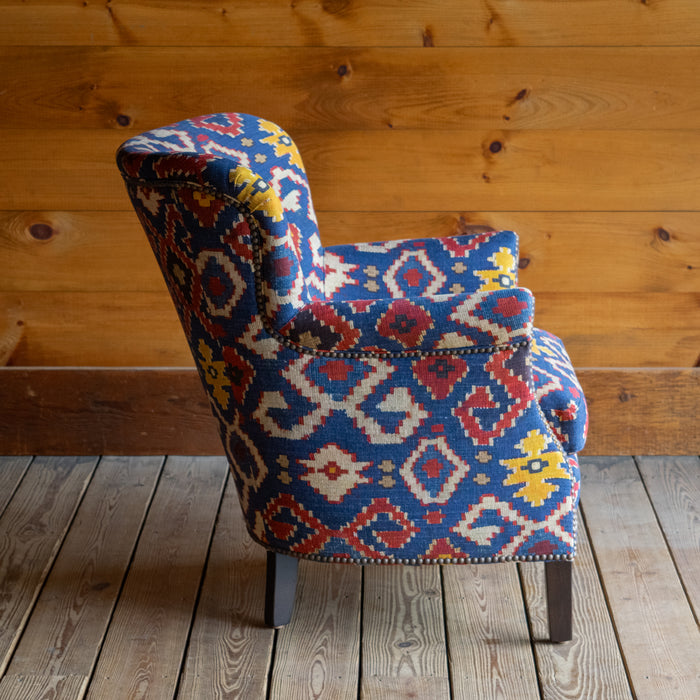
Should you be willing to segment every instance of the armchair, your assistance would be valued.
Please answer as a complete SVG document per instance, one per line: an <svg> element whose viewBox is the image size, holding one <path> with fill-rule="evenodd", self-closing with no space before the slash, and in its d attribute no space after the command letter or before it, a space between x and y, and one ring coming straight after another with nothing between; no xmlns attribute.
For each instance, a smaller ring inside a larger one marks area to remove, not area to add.
<svg viewBox="0 0 700 700"><path fill-rule="evenodd" d="M571 561L575 552L579 473L576 452L583 447L587 425L585 399L560 339L533 327L534 302L530 291L517 286L518 243L515 233L504 231L442 238L322 247L302 158L289 135L272 122L234 113L205 116L149 131L122 144L117 159L132 202L165 277L220 430L248 530L268 552L266 624L285 625L292 613L298 558L361 564L448 564L546 561L551 639L561 641L571 638Z"/></svg>

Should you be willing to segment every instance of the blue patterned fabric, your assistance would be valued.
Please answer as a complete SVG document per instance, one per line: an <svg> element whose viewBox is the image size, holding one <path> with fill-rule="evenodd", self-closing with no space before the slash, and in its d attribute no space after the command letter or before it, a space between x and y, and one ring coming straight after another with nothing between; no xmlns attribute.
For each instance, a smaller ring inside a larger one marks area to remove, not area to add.
<svg viewBox="0 0 700 700"><path fill-rule="evenodd" d="M406 563L571 558L575 550L579 474L576 453L585 440L586 410L582 393L560 340L532 327L534 308L531 292L517 286L517 237L511 232L322 248L301 158L290 137L274 124L248 115L220 114L182 122L143 134L123 144L117 156L132 201L166 279L219 426L250 534L272 551L325 560Z"/></svg>
<svg viewBox="0 0 700 700"><path fill-rule="evenodd" d="M325 296L326 300L401 298L445 294L458 295L517 286L518 241L515 232L502 231L432 239L406 240L327 247L324 252L325 282Z"/></svg>

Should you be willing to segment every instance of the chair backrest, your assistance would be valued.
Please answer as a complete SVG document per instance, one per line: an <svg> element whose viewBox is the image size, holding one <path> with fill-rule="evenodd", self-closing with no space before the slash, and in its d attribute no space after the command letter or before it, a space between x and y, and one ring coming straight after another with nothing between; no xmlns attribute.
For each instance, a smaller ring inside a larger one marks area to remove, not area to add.
<svg viewBox="0 0 700 700"><path fill-rule="evenodd" d="M258 229L250 232L259 255L264 278L257 282L266 307L265 314L275 329L281 327L293 317L299 308L323 296L324 275L321 244L307 178L299 152L289 135L273 123L250 115L232 113L205 116L146 132L124 143L118 152L118 165L130 181L171 181L181 192L190 191L192 195L180 194L170 205L179 210L183 221L199 226L220 228L233 224L221 217L226 203L213 203L222 192L242 211L250 215L249 220ZM151 187L131 184L128 191L142 219L155 204ZM195 241L187 240L187 246L198 245Z"/></svg>

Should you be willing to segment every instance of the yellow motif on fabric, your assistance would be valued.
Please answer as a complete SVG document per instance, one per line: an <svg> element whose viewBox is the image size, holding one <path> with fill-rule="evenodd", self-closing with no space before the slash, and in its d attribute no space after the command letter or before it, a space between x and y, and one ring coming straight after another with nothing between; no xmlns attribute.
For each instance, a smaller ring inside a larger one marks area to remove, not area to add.
<svg viewBox="0 0 700 700"><path fill-rule="evenodd" d="M206 344L204 340L200 339L198 349L200 357L199 364L204 373L207 384L212 387L211 393L220 406L224 409L228 408L229 398L228 390L230 382L226 375L225 368L226 363L223 361L215 361L213 358L213 353L210 347Z"/></svg>
<svg viewBox="0 0 700 700"><path fill-rule="evenodd" d="M531 353L538 356L544 354L554 358L555 354L549 347L544 345L540 345L537 341L536 337L534 335L531 342Z"/></svg>
<svg viewBox="0 0 700 700"><path fill-rule="evenodd" d="M282 221L283 215L282 203L276 193L263 178L244 166L239 166L229 172L229 181L234 185L234 193L240 201L247 205L250 211L260 211L266 216L276 222Z"/></svg>
<svg viewBox="0 0 700 700"><path fill-rule="evenodd" d="M198 202L199 206L204 207L209 207L215 199L213 195L203 192L194 189L193 194L194 199Z"/></svg>
<svg viewBox="0 0 700 700"><path fill-rule="evenodd" d="M516 286L515 265L515 257L507 247L501 247L498 251L490 256L488 260L494 264L495 269L475 271L475 274L483 280L480 291L490 291L514 287Z"/></svg>
<svg viewBox="0 0 700 700"><path fill-rule="evenodd" d="M290 165L296 166L303 172L305 172L299 151L291 138L287 133L274 123L264 120L260 120L259 123L261 129L270 133L270 136L261 139L261 143L265 143L273 146L277 157L288 156Z"/></svg>
<svg viewBox="0 0 700 700"><path fill-rule="evenodd" d="M528 431L527 437L522 439L516 446L525 457L506 460L501 460L501 464L514 472L503 482L504 486L523 484L522 488L513 495L527 500L532 506L539 507L560 487L548 482L549 479L571 479L571 474L562 466L566 461L560 452L543 452L546 446L546 437L538 430Z"/></svg>

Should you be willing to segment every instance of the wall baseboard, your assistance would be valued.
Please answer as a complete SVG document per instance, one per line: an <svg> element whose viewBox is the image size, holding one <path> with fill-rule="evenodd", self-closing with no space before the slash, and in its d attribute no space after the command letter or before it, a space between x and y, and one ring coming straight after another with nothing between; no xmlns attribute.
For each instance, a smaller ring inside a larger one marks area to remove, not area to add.
<svg viewBox="0 0 700 700"><path fill-rule="evenodd" d="M192 368L50 368L0 367L0 454L84 455L223 454L217 428L196 371ZM700 454L700 430L697 425L700 408L700 369L652 368L625 368L621 369L577 369L589 406L590 426L585 455L658 454Z"/></svg>

